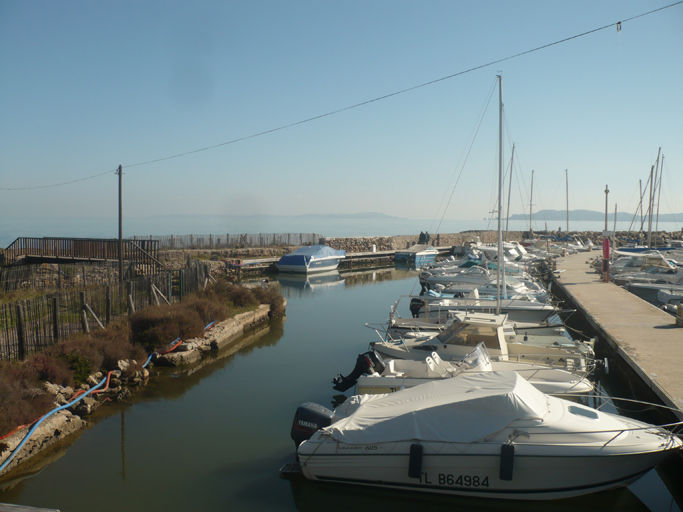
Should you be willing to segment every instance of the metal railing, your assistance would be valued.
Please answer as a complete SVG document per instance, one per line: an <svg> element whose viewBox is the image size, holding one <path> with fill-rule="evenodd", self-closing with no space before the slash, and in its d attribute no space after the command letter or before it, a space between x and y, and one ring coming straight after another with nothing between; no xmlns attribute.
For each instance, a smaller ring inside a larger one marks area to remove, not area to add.
<svg viewBox="0 0 683 512"><path fill-rule="evenodd" d="M115 239L73 238L58 238L46 237L42 238L24 237L19 237L5 249L5 263L10 264L21 258L38 259L45 261L114 261L119 260L119 241ZM134 261L145 268L145 273L153 273L162 266L158 259L159 255L159 241L147 239L136 240L125 239L122 242L122 254L123 260Z"/></svg>

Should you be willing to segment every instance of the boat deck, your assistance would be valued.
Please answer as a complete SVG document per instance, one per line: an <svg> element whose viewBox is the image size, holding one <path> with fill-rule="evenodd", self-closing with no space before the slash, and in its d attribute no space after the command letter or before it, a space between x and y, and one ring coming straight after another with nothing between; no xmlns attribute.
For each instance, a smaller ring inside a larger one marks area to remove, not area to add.
<svg viewBox="0 0 683 512"><path fill-rule="evenodd" d="M584 314L589 322L608 343L660 398L665 405L679 410L677 416L683 420L683 372L680 365L683 360L683 328L676 326L675 318L615 284L603 282L600 275L587 262L599 252L570 254L557 260L557 269L565 270L553 278L553 287L559 286Z"/></svg>

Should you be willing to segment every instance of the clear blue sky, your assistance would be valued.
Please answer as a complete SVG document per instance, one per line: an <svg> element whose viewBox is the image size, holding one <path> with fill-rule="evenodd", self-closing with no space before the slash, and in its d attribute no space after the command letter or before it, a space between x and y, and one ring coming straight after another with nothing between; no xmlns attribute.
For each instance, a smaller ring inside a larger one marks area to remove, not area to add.
<svg viewBox="0 0 683 512"><path fill-rule="evenodd" d="M528 210L530 171L534 169L534 209L565 209L565 169L569 170L570 209L603 210L606 184L610 185L610 210L636 211L639 178L645 183L661 145L666 160L660 212L683 212L683 4L623 24L620 33L613 27L405 93L276 132L162 162L127 168L131 165L227 142L338 110L558 41L673 3L669 1L365 1L100 2L84 1L0 1L0 189L33 187L75 180L124 166L124 207L126 216L180 214L291 214L377 212L409 218L433 219L463 169L445 217L449 219L483 219L491 209L497 170L497 90L494 94L464 168L462 162L498 72L502 72L506 122L505 162L509 162L511 142L515 142L517 159L512 198L512 213ZM113 173L73 184L36 190L0 190L0 220L8 223L13 216L63 216L108 217L117 215L117 177Z"/></svg>

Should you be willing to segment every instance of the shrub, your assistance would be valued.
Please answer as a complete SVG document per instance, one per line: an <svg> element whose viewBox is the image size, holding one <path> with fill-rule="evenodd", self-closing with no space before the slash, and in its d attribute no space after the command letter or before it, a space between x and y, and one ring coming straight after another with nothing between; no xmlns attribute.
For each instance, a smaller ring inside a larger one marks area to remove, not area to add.
<svg viewBox="0 0 683 512"><path fill-rule="evenodd" d="M64 361L75 375L74 376L76 384L84 382L87 378L89 374L97 371L101 368L104 358L96 343L93 343L92 335L84 334L78 334L67 339L45 350L43 354L50 357Z"/></svg>
<svg viewBox="0 0 683 512"><path fill-rule="evenodd" d="M221 280L196 293L198 297L217 301L240 308L245 308L259 306L259 301L253 295L249 289L240 285L235 285L223 280Z"/></svg>
<svg viewBox="0 0 683 512"><path fill-rule="evenodd" d="M10 432L20 425L29 424L54 408L52 397L43 391L34 368L26 364L16 364L0 362L0 436Z"/></svg>
<svg viewBox="0 0 683 512"><path fill-rule="evenodd" d="M44 353L39 353L30 357L25 363L26 371L31 372L26 376L31 375L37 377L37 380L46 381L63 386L68 386L73 385L73 375L69 367L69 363L61 359L53 357Z"/></svg>
<svg viewBox="0 0 683 512"><path fill-rule="evenodd" d="M130 340L131 336L131 326L127 319L122 319L111 324L104 330L93 331L91 342L93 346L102 356L101 369L107 371L116 369L119 360L135 359L136 360L144 358L144 351L138 346L133 345Z"/></svg>
<svg viewBox="0 0 683 512"><path fill-rule="evenodd" d="M92 362L86 357L73 352L68 354L60 354L58 361L61 361L68 365L67 367L72 373L72 380L79 384L85 382L89 376L89 375L93 373L93 369Z"/></svg>
<svg viewBox="0 0 683 512"><path fill-rule="evenodd" d="M228 306L218 301L217 296L213 301L209 298L202 298L198 296L197 297L193 297L183 302L182 305L186 309L194 311L199 315L205 325L213 321L218 322L222 321L230 316L230 310Z"/></svg>
<svg viewBox="0 0 683 512"><path fill-rule="evenodd" d="M245 308L258 306L259 302L251 291L251 290L243 286L229 284L227 287L227 297L236 307Z"/></svg>
<svg viewBox="0 0 683 512"><path fill-rule="evenodd" d="M202 320L197 312L174 305L172 306L156 306L145 309L131 316L130 321L132 332L132 342L142 346L146 352L150 353L162 348L178 338L187 339L202 336L204 331Z"/></svg>
<svg viewBox="0 0 683 512"><path fill-rule="evenodd" d="M261 304L270 304L270 311L269 316L272 318L282 316L285 311L285 301L283 297L276 289L268 287L269 288L263 288L260 287L252 289L252 293Z"/></svg>

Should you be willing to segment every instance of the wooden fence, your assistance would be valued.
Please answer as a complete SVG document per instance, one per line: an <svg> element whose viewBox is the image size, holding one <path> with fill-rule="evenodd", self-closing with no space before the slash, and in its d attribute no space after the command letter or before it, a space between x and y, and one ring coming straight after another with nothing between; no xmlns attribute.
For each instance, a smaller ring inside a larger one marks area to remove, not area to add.
<svg viewBox="0 0 683 512"><path fill-rule="evenodd" d="M73 264L44 264L22 265L0 268L0 293L6 293L18 290L33 289L46 289L79 288L105 284L113 284L119 281L119 273L118 262L106 261L108 262L85 262ZM125 262L124 275L128 275L130 280L136 276L135 271L130 262Z"/></svg>
<svg viewBox="0 0 683 512"><path fill-rule="evenodd" d="M38 298L20 301L10 304L0 305L0 360L22 360L71 335L105 326L113 320L152 305L176 302L207 285L211 269L207 264L196 262L186 269L169 271L124 282L78 290L57 292Z"/></svg>
<svg viewBox="0 0 683 512"><path fill-rule="evenodd" d="M141 241L157 240L159 244L159 249L223 249L249 247L273 247L292 246L313 245L318 244L323 236L315 233L282 233L280 234L214 234L154 236L135 236L132 240Z"/></svg>

